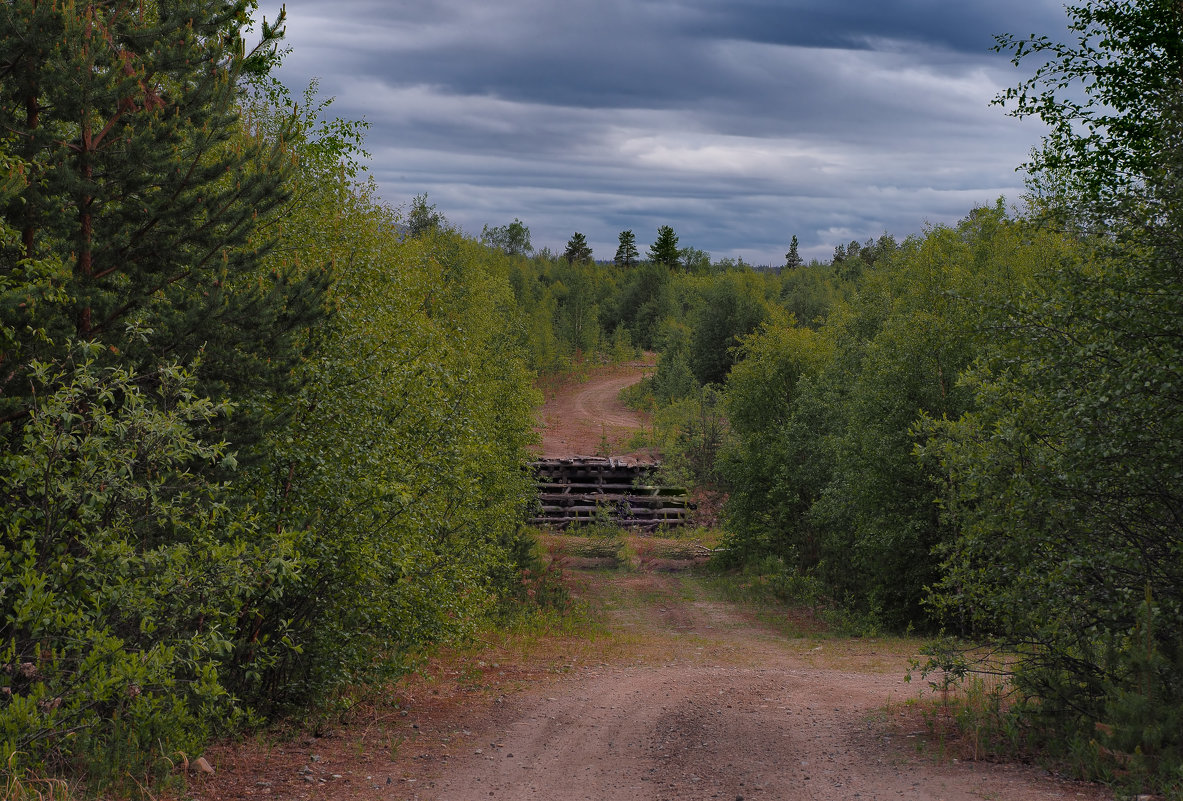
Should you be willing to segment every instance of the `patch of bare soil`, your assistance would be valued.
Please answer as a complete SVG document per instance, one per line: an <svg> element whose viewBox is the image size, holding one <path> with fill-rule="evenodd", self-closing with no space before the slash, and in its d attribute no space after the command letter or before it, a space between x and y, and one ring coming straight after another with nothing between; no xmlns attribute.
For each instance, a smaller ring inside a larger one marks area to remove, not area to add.
<svg viewBox="0 0 1183 801"><path fill-rule="evenodd" d="M476 799L892 799L1100 799L1110 797L1099 787L1063 781L1035 767L957 761L913 728L917 716L908 702L920 690L903 679L915 640L843 639L802 635L789 618L773 619L710 597L699 580L681 573L573 571L577 592L600 610L604 629L515 643L512 637L488 643L479 653L443 655L420 677L403 683L316 738L304 733L282 743L251 742L211 754L219 772L190 786L196 799L420 799L424 801L472 801Z"/></svg>
<svg viewBox="0 0 1183 801"><path fill-rule="evenodd" d="M651 459L656 455L648 449L631 447L630 441L635 433L649 424L648 416L628 408L618 399L621 390L640 381L653 367L652 363L645 361L592 368L580 377L569 377L543 383L544 405L540 412L541 455L545 457L605 455Z"/></svg>

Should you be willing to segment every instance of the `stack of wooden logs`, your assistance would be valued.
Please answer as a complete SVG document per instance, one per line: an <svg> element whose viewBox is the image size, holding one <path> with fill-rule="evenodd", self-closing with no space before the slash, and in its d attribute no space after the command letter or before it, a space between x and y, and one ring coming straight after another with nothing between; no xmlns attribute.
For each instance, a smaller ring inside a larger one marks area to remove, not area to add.
<svg viewBox="0 0 1183 801"><path fill-rule="evenodd" d="M559 528L600 523L652 531L662 526L673 527L684 525L692 507L683 488L659 486L654 477L658 464L608 457L541 458L531 464L537 478L539 505L531 523Z"/></svg>

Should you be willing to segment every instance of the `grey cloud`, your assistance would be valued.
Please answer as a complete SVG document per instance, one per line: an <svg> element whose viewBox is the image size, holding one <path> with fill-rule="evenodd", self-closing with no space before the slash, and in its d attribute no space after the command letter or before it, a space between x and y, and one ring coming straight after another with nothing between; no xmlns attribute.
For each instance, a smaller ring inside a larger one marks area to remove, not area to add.
<svg viewBox="0 0 1183 801"><path fill-rule="evenodd" d="M1003 193L1017 198L1022 182L1012 170L1038 138L1038 127L1019 125L987 105L996 92L1016 79L1005 58L985 52L992 33L1060 24L1058 6L1043 1L978 3L715 0L572 0L564 3L536 0L406 2L289 0L291 55L280 77L298 86L317 74L325 94L338 96L333 113L370 120L371 165L384 197L396 205L424 190L453 220L472 232L519 217L531 226L536 244L560 247L575 229L585 233L599 256L610 257L619 231L631 227L645 243L661 224L673 224L685 244L758 262L780 261L790 236L797 233L807 256L827 256L837 242L918 231L927 222L950 222Z"/></svg>
<svg viewBox="0 0 1183 801"><path fill-rule="evenodd" d="M796 46L850 49L875 49L883 40L940 47L965 53L980 54L991 48L996 34L1046 30L1061 24L1061 5L1056 2L1011 0L956 2L945 0L895 0L888 2L844 2L832 0L737 0L726 4L700 0L699 4L705 11L701 26L694 32L705 37L732 36L753 41Z"/></svg>

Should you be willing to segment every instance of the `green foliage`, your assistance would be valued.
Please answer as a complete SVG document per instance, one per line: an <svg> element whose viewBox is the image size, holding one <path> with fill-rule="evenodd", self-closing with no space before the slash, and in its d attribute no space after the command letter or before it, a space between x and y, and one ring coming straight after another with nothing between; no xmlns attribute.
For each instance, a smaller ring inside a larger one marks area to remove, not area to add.
<svg viewBox="0 0 1183 801"><path fill-rule="evenodd" d="M3 50L6 125L26 136L0 142L0 285L5 439L0 458L0 754L14 769L85 771L96 781L144 775L201 748L210 731L239 721L247 707L266 712L333 701L349 683L398 670L416 649L470 632L481 616L522 595L522 580L554 602L562 589L541 573L518 524L532 490L523 467L535 400L520 343L522 316L510 285L520 262L451 230L421 195L416 204L428 223L412 237L399 236L398 216L374 201L372 184L356 182L363 125L325 119L313 85L299 102L263 74L244 96L235 83L248 69L234 40L247 4L135 8L96 5L90 30L72 4L30 4L4 11ZM596 303L588 301L572 336L599 344ZM85 142L91 119L119 133L101 145ZM81 88L60 77L73 71L86 77ZM128 81L103 60L129 66ZM86 39L105 24L111 36Z"/></svg>
<svg viewBox="0 0 1183 801"><path fill-rule="evenodd" d="M1178 118L1179 77L1183 72L1183 7L1175 0L1095 0L1091 3L1065 6L1075 42L1063 43L1044 36L999 35L996 50L1011 52L1014 65L1029 61L1038 64L1030 77L999 95L995 103L1009 107L1013 117L1037 116L1051 130L1026 167L1034 179L1034 188L1049 202L1072 205L1072 215L1059 217L1061 224L1104 224L1114 209L1142 190L1144 177L1156 173L1178 143L1170 121Z"/></svg>
<svg viewBox="0 0 1183 801"><path fill-rule="evenodd" d="M654 420L654 427L659 430L665 443L663 468L671 484L700 487L715 487L721 482L718 473L718 455L728 438L729 430L723 407L723 399L715 387L697 387L689 396L662 408Z"/></svg>
<svg viewBox="0 0 1183 801"><path fill-rule="evenodd" d="M725 596L732 600L769 603L785 603L800 606L818 606L825 603L824 589L816 578L804 575L787 565L781 557L768 555L746 561L738 572L717 582Z"/></svg>
<svg viewBox="0 0 1183 801"><path fill-rule="evenodd" d="M659 405L668 405L692 395L699 386L689 366L689 345L691 332L688 326L668 317L662 326L658 344L660 352L654 374L642 382Z"/></svg>
<svg viewBox="0 0 1183 801"><path fill-rule="evenodd" d="M963 379L976 396L978 410L957 420L930 424L937 443L921 453L949 480L944 499L946 517L958 522L960 536L943 551L946 575L936 595L937 608L950 618L1024 644L1019 684L1043 699L1042 714L1062 717L1060 725L1086 727L1107 717L1107 707L1139 684L1137 662L1126 641L1138 641L1139 615L1152 614L1162 621L1153 649L1162 655L1163 694L1154 704L1155 713L1183 705L1178 689L1179 641L1173 634L1183 622L1183 545L1176 515L1183 478L1177 459L1183 431L1178 392L1183 343L1177 311L1183 298L1178 280L1177 236L1174 255L1131 243L1092 257L1084 264L1065 262L1045 293L1032 294L1014 312L1024 336L999 346ZM1139 611L1145 587L1151 590L1150 610Z"/></svg>
<svg viewBox="0 0 1183 801"><path fill-rule="evenodd" d="M29 406L27 369L34 359L53 360L62 356L61 343L76 337L112 345L110 361L135 365L147 375L162 360L203 358L203 392L220 395L268 382L281 386L297 355L287 336L316 318L323 280L257 272L259 257L274 243L261 237L246 245L259 220L284 201L288 158L280 137L253 136L239 125L239 79L264 64L273 42L248 55L241 40L249 5L243 0L168 3L148 11L129 4L40 3L25 0L6 6L0 31L0 70L4 75L0 127L15 134L10 145L27 178L0 210L8 227L21 233L20 242L6 241L0 262L9 282L39 281L29 267L54 265L52 284L64 290L54 301L5 307L4 319L18 321L19 341L1 357L14 366L0 373L0 419L20 419ZM145 335L125 337L128 320Z"/></svg>
<svg viewBox="0 0 1183 801"><path fill-rule="evenodd" d="M251 518L238 515L227 502L226 487L209 483L196 468L204 463L231 462L224 443L205 445L196 433L229 408L196 395L194 373L176 365L162 366L153 378L154 394L144 393L140 376L120 368L101 368L96 360L100 346L77 346L65 363L30 365L40 398L17 446L0 455L0 618L3 622L0 661L0 759L18 772L31 768L83 768L96 778L157 769L180 752L194 753L209 729L231 722L235 710L218 674L249 596L290 569L288 555L280 543L265 543Z"/></svg>
<svg viewBox="0 0 1183 801"><path fill-rule="evenodd" d="M927 622L922 602L939 566L931 548L952 536L934 503L942 488L912 457L917 438L912 426L919 415L956 415L969 406L970 394L955 384L958 371L971 362L990 334L983 328L993 305L1029 280L1034 265L1055 243L1006 218L1002 205L972 213L956 228L936 228L921 240L883 247L871 263L864 262L855 296L832 311L818 331L781 323L746 341L744 358L734 367L728 385L728 405L737 445L728 452L723 472L732 491L729 508L735 555L773 553L822 578L833 597L894 627Z"/></svg>
<svg viewBox="0 0 1183 801"><path fill-rule="evenodd" d="M710 564L718 573L710 582L718 593L729 600L760 605L764 610L788 606L796 612L787 619L798 618L802 608L808 608L818 623L804 631L798 631L796 636L817 634L819 628L824 627L835 633L857 636L876 636L880 633L877 621L870 617L854 613L834 603L822 581L815 576L803 573L780 557L771 555L755 556L734 565L734 556L725 551L713 558Z"/></svg>
<svg viewBox="0 0 1183 801"><path fill-rule="evenodd" d="M334 318L322 341L300 370L301 391L273 399L293 424L267 440L268 462L252 483L255 499L267 530L281 531L290 542L298 567L277 596L260 606L251 637L240 642L236 657L267 662L266 670L236 673L234 692L272 710L327 697L345 685L402 670L410 655L428 644L464 636L503 592L516 593L510 550L532 488L523 469L535 401L513 323L517 307L508 279L514 260L449 230L438 228L404 240L395 235L392 214L374 201L371 188L315 175L303 205L283 220L281 235L302 262L335 258ZM299 650L278 647L285 638L299 645Z"/></svg>
<svg viewBox="0 0 1183 801"><path fill-rule="evenodd" d="M580 262L585 263L593 261L592 254L592 250L588 244L584 235L579 232L575 232L567 244L563 257L570 263Z"/></svg>
<svg viewBox="0 0 1183 801"><path fill-rule="evenodd" d="M830 265L814 263L783 273L780 280L780 295L777 302L784 310L793 315L799 324L815 328L820 327L828 314L839 302L848 300L853 286L850 282L839 279Z"/></svg>
<svg viewBox="0 0 1183 801"><path fill-rule="evenodd" d="M612 334L610 345L611 360L615 363L622 363L637 358L640 354L637 348L633 345L631 337L627 329L622 325L617 325Z"/></svg>
<svg viewBox="0 0 1183 801"><path fill-rule="evenodd" d="M630 271L624 279L618 295L618 304L611 319L626 326L635 342L644 349L652 349L656 344L661 321L673 311L672 300L669 294L670 270L663 264L651 262L642 264Z"/></svg>
<svg viewBox="0 0 1183 801"><path fill-rule="evenodd" d="M1177 3L1099 3L1067 8L1078 42L1002 38L1001 47L1045 59L1032 78L1002 97L1019 115L1036 114L1049 123L1052 131L1032 165L1042 219L1077 232L1073 251L1041 261L1042 281L1012 303L988 350L960 379L976 406L958 419L929 421L921 456L944 481L943 512L959 533L942 548L944 577L934 590L933 607L959 625L992 633L1019 653L1013 681L1031 701L1022 708L1025 716L1092 765L1140 783L1179 792L1183 697L1183 537L1180 525L1183 435L1183 329L1178 309L1183 308L1183 133L1178 75L1183 55L1183 11ZM1085 83L1084 100L1069 88Z"/></svg>
<svg viewBox="0 0 1183 801"><path fill-rule="evenodd" d="M491 247L498 249L511 256L528 256L532 251L531 238L529 228L520 220L516 218L507 225L491 227L487 225L482 228L481 242Z"/></svg>
<svg viewBox="0 0 1183 801"><path fill-rule="evenodd" d="M504 588L499 597L498 617L503 621L522 618L523 612L534 612L539 609L566 610L571 607L571 597L564 582L561 567L547 557L535 531L520 525L516 530L507 533L504 546L509 559L494 573L493 580Z"/></svg>
<svg viewBox="0 0 1183 801"><path fill-rule="evenodd" d="M632 267L637 261L639 257L635 236L632 230L624 230L619 235L619 244L614 259L615 266L626 268Z"/></svg>
<svg viewBox="0 0 1183 801"><path fill-rule="evenodd" d="M257 603L267 598L293 569L285 540L257 526L254 512L231 484L237 463L249 461L248 441L280 420L266 416L261 397L285 389L321 308L325 271L263 271L261 261L275 241L261 226L288 197L290 125L242 115L239 82L250 76L262 88L282 24L265 25L261 45L248 53L239 35L249 21L247 2L178 3L147 9L125 4L18 3L5 6L0 27L0 123L18 136L0 142L0 363L0 496L0 665L0 749L12 770L85 770L96 783L159 770L182 751L195 753L211 729L234 724L241 711L226 690L226 675L261 667L251 654L235 657Z"/></svg>
<svg viewBox="0 0 1183 801"><path fill-rule="evenodd" d="M618 344L625 348L622 337L631 340L631 334L624 328L618 336L619 323L614 324L608 309L615 305L617 282L612 269L592 262L570 262L565 259L539 255L530 260L516 259L505 266L516 303L518 318L521 322L519 343L528 354L529 366L543 372L565 369L586 355L598 354L613 358Z"/></svg>
<svg viewBox="0 0 1183 801"><path fill-rule="evenodd" d="M446 220L443 214L438 211L435 204L429 204L427 193L415 196L406 215L406 223L409 237L418 237L428 233L436 231L446 224Z"/></svg>
<svg viewBox="0 0 1183 801"><path fill-rule="evenodd" d="M836 246L832 262L833 269L837 277L844 281L857 281L883 257L892 253L898 246L893 237L885 234L877 240L870 240L861 245L856 241L852 241L848 244Z"/></svg>
<svg viewBox="0 0 1183 801"><path fill-rule="evenodd" d="M14 365L21 365L32 359L35 352L46 347L49 340L44 321L65 308L70 298L63 289L70 272L56 254L38 259L23 257L21 232L12 227L6 219L0 217L0 253L4 253L4 260L0 262L0 307L4 312L0 319L0 358ZM27 165L7 152L4 140L0 140L0 207L18 198L29 182ZM0 404L0 421L9 416L2 413L7 409L10 415L23 415L22 410L11 411L13 405Z"/></svg>
<svg viewBox="0 0 1183 801"><path fill-rule="evenodd" d="M679 250L679 262L685 268L686 272L701 274L711 272L717 265L712 265L710 253L694 247L686 247ZM748 266L743 264L741 258L740 267L745 270Z"/></svg>
<svg viewBox="0 0 1183 801"><path fill-rule="evenodd" d="M562 257L533 251L521 220L465 238L420 194L404 217L382 206L359 168L363 124L327 119L313 84L299 101L270 78L283 15L249 53L241 40L251 1L71 4L16 0L0 16L0 456L0 756L11 772L81 770L101 781L154 772L243 715L331 703L357 682L398 673L425 646L470 635L484 616L510 620L514 606L564 604L564 589L520 522L533 492L524 464L533 435L533 370L561 369L589 354L629 359L637 346L661 349L655 374L639 391L658 403L656 431L680 477L729 489L727 559L747 566L742 581L761 594L827 607L837 602L856 629L936 623L991 637L1013 658L1014 718L1095 769L1142 787L1178 792L1183 748L1183 466L1183 91L1183 7L1173 0L1069 6L1076 43L1000 37L998 49L1043 60L1031 78L998 98L1018 116L1040 116L1051 132L1032 162L1033 217L1055 229L1011 218L1000 203L900 244L890 237L836 247L832 264L802 265L794 236L779 277L687 247L664 225L640 266L632 231L622 231L614 266L597 265L577 232ZM960 643L931 654L950 682L970 670Z"/></svg>
<svg viewBox="0 0 1183 801"><path fill-rule="evenodd" d="M833 357L833 343L810 329L797 327L791 319L772 325L743 340L743 357L732 371L727 384L726 407L735 443L726 451L721 469L731 493L727 508L729 524L729 556L736 561L766 554L789 560L795 569L808 569L820 560L819 546L805 516L829 476L829 464L822 446L825 430L819 426L819 410L806 402L815 398L811 383Z"/></svg>
<svg viewBox="0 0 1183 801"><path fill-rule="evenodd" d="M800 267L805 263L798 253L799 244L797 236L793 235L791 239L789 250L786 252L784 269L792 271Z"/></svg>
<svg viewBox="0 0 1183 801"><path fill-rule="evenodd" d="M749 272L728 272L713 281L703 294L703 301L694 317L689 352L690 366L700 384L722 384L737 359L738 347L741 339L756 330L767 318L769 314L763 295L763 288L758 276Z"/></svg>
<svg viewBox="0 0 1183 801"><path fill-rule="evenodd" d="M681 256L678 246L678 238L673 229L669 225L664 225L659 228L657 238L649 248L648 257L654 264L663 265L669 269L677 269L681 264Z"/></svg>

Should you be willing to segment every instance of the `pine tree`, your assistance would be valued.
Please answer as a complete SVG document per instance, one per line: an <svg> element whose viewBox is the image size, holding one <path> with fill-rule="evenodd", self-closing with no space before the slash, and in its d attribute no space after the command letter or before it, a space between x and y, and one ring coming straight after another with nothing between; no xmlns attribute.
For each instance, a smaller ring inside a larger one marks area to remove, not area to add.
<svg viewBox="0 0 1183 801"><path fill-rule="evenodd" d="M627 268L633 266L639 258L639 254L636 244L635 236L632 230L624 230L619 235L619 245L614 258L614 263L618 266Z"/></svg>
<svg viewBox="0 0 1183 801"><path fill-rule="evenodd" d="M575 232L568 242L565 250L563 256L569 263L586 263L592 261L592 250L588 244L584 235L579 232Z"/></svg>
<svg viewBox="0 0 1183 801"><path fill-rule="evenodd" d="M662 225L658 231L658 238L649 248L649 259L656 264L663 264L673 269L680 267L680 252L678 248L678 238L673 229L667 225Z"/></svg>
<svg viewBox="0 0 1183 801"><path fill-rule="evenodd" d="M791 239L789 250L786 254L785 270L791 270L796 269L804 263L798 252L798 239L795 234Z"/></svg>
<svg viewBox="0 0 1183 801"><path fill-rule="evenodd" d="M47 334L0 355L1 420L21 419L27 408L27 366L31 357L54 358L69 339L98 340L107 346L108 357L140 370L163 360L188 360L202 352L202 394L234 395L251 387L282 384L297 353L288 336L316 319L327 278L319 269L300 276L261 274L260 262L272 245L257 235L259 222L283 202L290 161L281 137L269 138L247 131L239 114L240 83L247 71L267 68L281 30L266 24L262 46L246 54L241 34L251 4L246 0L184 0L146 5L115 2L52 3L15 0L0 15L0 127L14 134L13 155L29 167L27 185L0 209L6 223L21 232L20 243L0 252L0 271L19 277L21 260L59 260L57 280L67 302L6 309Z"/></svg>

